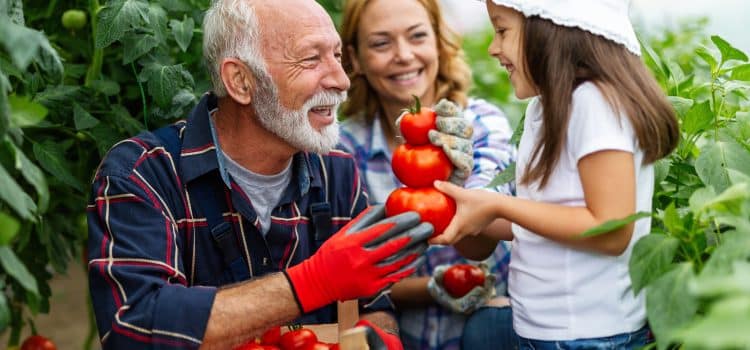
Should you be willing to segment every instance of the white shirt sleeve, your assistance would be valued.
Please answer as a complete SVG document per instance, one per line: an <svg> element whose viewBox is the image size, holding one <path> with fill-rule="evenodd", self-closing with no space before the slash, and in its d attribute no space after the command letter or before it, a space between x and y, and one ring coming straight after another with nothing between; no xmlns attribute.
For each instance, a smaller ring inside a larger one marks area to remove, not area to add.
<svg viewBox="0 0 750 350"><path fill-rule="evenodd" d="M636 153L636 138L631 123L625 115L618 115L613 109L595 84L588 82L578 87L573 94L570 121L569 119L567 142L571 158L577 163L581 158L596 152L606 150L617 150Z"/></svg>

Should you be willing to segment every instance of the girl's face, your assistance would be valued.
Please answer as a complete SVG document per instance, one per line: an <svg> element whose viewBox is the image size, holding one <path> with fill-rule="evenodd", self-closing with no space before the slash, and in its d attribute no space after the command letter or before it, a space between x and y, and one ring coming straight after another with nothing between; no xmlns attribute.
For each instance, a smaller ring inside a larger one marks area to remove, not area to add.
<svg viewBox="0 0 750 350"><path fill-rule="evenodd" d="M355 73L363 74L379 96L382 103L405 106L413 104L413 95L417 96L427 104L434 103L435 86L438 70L438 52L436 36L425 8L417 0L376 0L369 3L362 13L358 29L357 48L348 47Z"/></svg>
<svg viewBox="0 0 750 350"><path fill-rule="evenodd" d="M511 83L514 89L516 97L520 99L524 99L535 96L538 94L535 86L529 77L526 67L525 61L522 50L522 36L524 28L524 18L523 14L513 9L507 7L496 5L493 1L489 0L486 3L488 13L493 26L495 30L495 35L488 49L489 54L497 59L503 67L505 67L509 74Z"/></svg>

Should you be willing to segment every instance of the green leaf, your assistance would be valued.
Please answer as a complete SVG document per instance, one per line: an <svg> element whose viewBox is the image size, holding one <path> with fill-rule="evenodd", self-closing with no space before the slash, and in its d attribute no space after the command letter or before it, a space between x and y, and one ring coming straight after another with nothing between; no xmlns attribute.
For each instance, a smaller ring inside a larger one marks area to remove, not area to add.
<svg viewBox="0 0 750 350"><path fill-rule="evenodd" d="M19 260L15 253L7 246L0 246L0 265L2 265L6 273L12 277L28 291L34 294L38 294L37 282L33 276L29 272L23 262Z"/></svg>
<svg viewBox="0 0 750 350"><path fill-rule="evenodd" d="M746 62L748 61L748 57L745 53L734 47L720 36L715 35L710 37L715 45L719 48L722 58L722 63L730 60L737 60L741 61Z"/></svg>
<svg viewBox="0 0 750 350"><path fill-rule="evenodd" d="M694 318L698 309L698 301L689 291L688 285L694 277L691 263L682 263L677 265L672 269L647 286L646 297L646 304L649 323L656 338L659 349L666 349L674 337L674 332Z"/></svg>
<svg viewBox="0 0 750 350"><path fill-rule="evenodd" d="M10 110L7 93L11 88L10 83L7 78L0 69L0 135L5 135L10 125Z"/></svg>
<svg viewBox="0 0 750 350"><path fill-rule="evenodd" d="M731 79L736 80L746 81L750 82L750 64L745 64L734 67L733 70L732 68Z"/></svg>
<svg viewBox="0 0 750 350"><path fill-rule="evenodd" d="M26 96L8 95L8 101L11 109L10 116L15 126L20 127L24 127L36 125L43 120L44 120L48 113L47 108L40 104L31 100Z"/></svg>
<svg viewBox="0 0 750 350"><path fill-rule="evenodd" d="M193 36L193 31L195 28L195 23L192 17L187 17L182 20L184 21L179 21L172 19L169 23L171 29L174 37L177 43L184 53L189 46Z"/></svg>
<svg viewBox="0 0 750 350"><path fill-rule="evenodd" d="M668 99L674 108L677 113L680 117L684 117L694 104L694 101L691 99L685 98L678 96L668 96Z"/></svg>
<svg viewBox="0 0 750 350"><path fill-rule="evenodd" d="M128 30L139 27L144 23L148 23L148 16L149 8L148 3L141 0L111 0L98 14L98 25L95 37L95 48L98 49L104 48L121 39Z"/></svg>
<svg viewBox="0 0 750 350"><path fill-rule="evenodd" d="M116 95L120 92L120 88L119 84L115 81L111 80L96 80L91 82L91 86L94 90L103 94L106 96L112 96Z"/></svg>
<svg viewBox="0 0 750 350"><path fill-rule="evenodd" d="M724 233L721 237L721 242L714 250L700 274L700 277L709 276L727 275L731 272L735 261L742 260L747 260L750 256L750 235L746 232L731 231Z"/></svg>
<svg viewBox="0 0 750 350"><path fill-rule="evenodd" d="M74 119L74 123L77 130L83 130L91 128L97 125L100 121L94 117L87 111L77 103L73 102Z"/></svg>
<svg viewBox="0 0 750 350"><path fill-rule="evenodd" d="M490 188L490 189L498 187L508 183L515 180L515 171L516 163L514 162L505 168L502 172L495 176L491 182L484 187L486 188Z"/></svg>
<svg viewBox="0 0 750 350"><path fill-rule="evenodd" d="M664 211L663 214L662 220L668 232L675 234L678 234L684 231L684 223L676 209L674 202L671 202Z"/></svg>
<svg viewBox="0 0 750 350"><path fill-rule="evenodd" d="M146 54L159 45L159 41L151 34L141 35L131 34L133 35L127 35L123 40L123 64L129 64L145 54Z"/></svg>
<svg viewBox="0 0 750 350"><path fill-rule="evenodd" d="M732 264L730 272L708 275L710 274L702 274L696 279L691 282L690 287L691 292L696 295L703 298L713 298L735 294L742 294L750 296L750 263L736 260Z"/></svg>
<svg viewBox="0 0 750 350"><path fill-rule="evenodd" d="M697 214L701 212L706 206L706 204L715 198L716 194L712 187L703 187L696 190L690 195L689 200L689 207L692 212Z"/></svg>
<svg viewBox="0 0 750 350"><path fill-rule="evenodd" d="M6 202L8 206L15 210L16 213L23 219L35 221L34 216L37 210L37 207L29 195L25 193L23 189L18 184L0 163L0 190L0 199Z"/></svg>
<svg viewBox="0 0 750 350"><path fill-rule="evenodd" d="M46 39L41 42L38 54L35 61L36 61L45 73L45 77L46 77L55 83L61 82L64 76L64 70L61 58L56 50L51 45Z"/></svg>
<svg viewBox="0 0 750 350"><path fill-rule="evenodd" d="M37 192L38 198L37 204L39 213L44 214L48 208L50 197L49 188L44 174L41 169L34 164L25 154L22 150L15 145L11 143L16 157L16 161L19 166L18 171L20 171L25 180L33 186Z"/></svg>
<svg viewBox="0 0 750 350"><path fill-rule="evenodd" d="M689 135L693 135L706 130L713 125L714 115L711 109L710 102L706 101L706 102L695 104L690 108L684 118L682 127L684 132Z"/></svg>
<svg viewBox="0 0 750 350"><path fill-rule="evenodd" d="M37 55L40 46L47 41L46 37L40 32L26 27L22 25L15 24L7 20L0 20L0 44L5 47L5 51L10 55L11 59L18 69L24 71L31 62Z"/></svg>
<svg viewBox="0 0 750 350"><path fill-rule="evenodd" d="M64 183L72 187L81 192L83 192L83 186L72 174L68 167L69 162L65 158L63 152L57 144L51 141L47 141L43 143L33 143L33 151L35 156L44 170Z"/></svg>
<svg viewBox="0 0 750 350"><path fill-rule="evenodd" d="M187 85L192 86L193 82L190 73L186 71L182 65L151 65L146 72L148 81L147 85L149 94L154 98L158 105L166 107L170 105L174 96L179 90Z"/></svg>
<svg viewBox="0 0 750 350"><path fill-rule="evenodd" d="M662 158L654 163L654 170L655 184L659 185L663 181L666 179L669 174L671 167L671 162L669 158Z"/></svg>
<svg viewBox="0 0 750 350"><path fill-rule="evenodd" d="M622 219L618 219L610 220L602 224L588 230L581 234L581 237L590 237L599 235L607 233L621 228L625 226L642 218L650 217L652 213L646 212L639 212L630 215Z"/></svg>
<svg viewBox="0 0 750 350"><path fill-rule="evenodd" d="M636 296L641 289L647 286L668 271L676 253L680 242L675 238L660 234L653 233L643 237L634 245L631 257L629 263L629 271L632 282L633 291Z"/></svg>
<svg viewBox="0 0 750 350"><path fill-rule="evenodd" d="M737 206L740 206L746 200L750 199L750 183L739 183L731 186L717 196L707 201L703 202L701 207L699 207L697 212L701 212L708 208L710 208L722 212L735 212L738 210Z"/></svg>
<svg viewBox="0 0 750 350"><path fill-rule="evenodd" d="M0 293L0 333L4 332L10 324L11 319L10 308L7 302L6 298L5 293ZM1 291L5 288L0 288Z"/></svg>
<svg viewBox="0 0 750 350"><path fill-rule="evenodd" d="M17 234L20 228L20 224L17 219L5 213L0 212L0 246L7 245L10 243ZM4 293L0 293L1 296Z"/></svg>
<svg viewBox="0 0 750 350"><path fill-rule="evenodd" d="M718 68L718 63L716 59L713 55L707 48L703 47L699 47L696 51L695 53L705 62L709 65L710 71L713 72Z"/></svg>
<svg viewBox="0 0 750 350"><path fill-rule="evenodd" d="M746 332L750 327L750 296L744 295L738 295L716 302L705 317L698 318L675 334L677 340L683 342L683 348L687 350L696 349L745 349L750 348L750 332Z"/></svg>
<svg viewBox="0 0 750 350"><path fill-rule="evenodd" d="M523 133L525 120L526 116L524 114L519 121L517 127L516 127L510 140L510 143L513 145L518 146L521 137Z"/></svg>
<svg viewBox="0 0 750 350"><path fill-rule="evenodd" d="M729 168L737 170L750 175L750 153L734 140L728 140L726 141L710 142L701 149L701 153L696 160L695 165L695 170L702 181L708 186L712 186L718 192L722 192L731 185L728 173Z"/></svg>

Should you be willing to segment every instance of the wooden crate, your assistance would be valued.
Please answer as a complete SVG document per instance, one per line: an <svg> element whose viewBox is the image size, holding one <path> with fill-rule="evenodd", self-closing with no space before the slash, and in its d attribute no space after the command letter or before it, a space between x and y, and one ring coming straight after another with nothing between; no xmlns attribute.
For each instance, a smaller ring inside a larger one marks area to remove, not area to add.
<svg viewBox="0 0 750 350"><path fill-rule="evenodd" d="M366 340L365 331L363 327L354 327L359 318L358 305L358 300L348 300L350 301L338 302L337 305L338 323L323 324L303 325L303 327L312 330L316 335L319 341L330 343L339 343L341 350L369 350ZM282 333L287 331L283 326Z"/></svg>

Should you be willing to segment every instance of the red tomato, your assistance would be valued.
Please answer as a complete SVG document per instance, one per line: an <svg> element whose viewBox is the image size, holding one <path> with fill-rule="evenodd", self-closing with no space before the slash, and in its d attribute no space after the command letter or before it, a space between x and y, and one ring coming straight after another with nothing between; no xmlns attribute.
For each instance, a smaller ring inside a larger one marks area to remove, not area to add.
<svg viewBox="0 0 750 350"><path fill-rule="evenodd" d="M313 331L309 329L303 328L290 330L290 331L281 335L280 342L280 347L284 350L304 350L318 342L317 337Z"/></svg>
<svg viewBox="0 0 750 350"><path fill-rule="evenodd" d="M414 146L407 144L402 144L394 151L392 159L392 169L397 178L406 186L415 188L432 187L435 180L445 181L449 178L453 167L451 162L442 149L433 145Z"/></svg>
<svg viewBox="0 0 750 350"><path fill-rule="evenodd" d="M330 344L330 346L329 350L340 350L340 346L339 343L333 343L335 344Z"/></svg>
<svg viewBox="0 0 750 350"><path fill-rule="evenodd" d="M393 216L408 211L415 211L419 213L422 221L432 223L434 230L432 238L442 233L448 225L456 212L455 200L431 187L419 188L409 188L405 187L394 190L387 199L385 204L386 216Z"/></svg>
<svg viewBox="0 0 750 350"><path fill-rule="evenodd" d="M50 340L42 336L38 335L33 335L25 339L21 346L20 350L57 350L56 345Z"/></svg>
<svg viewBox="0 0 750 350"><path fill-rule="evenodd" d="M275 326L265 331L261 336L260 343L264 345L276 345L279 343L281 336L281 326Z"/></svg>
<svg viewBox="0 0 750 350"><path fill-rule="evenodd" d="M462 297L472 290L474 287L483 285L485 281L485 276L483 271L479 267L468 264L457 264L447 269L443 276L443 285L446 291L452 296L456 298Z"/></svg>
<svg viewBox="0 0 750 350"><path fill-rule="evenodd" d="M401 133L407 143L413 145L422 145L429 144L428 131L432 129L436 129L436 114L432 109L424 107L417 107L402 116L399 125ZM419 102L417 100L417 106L419 106Z"/></svg>

